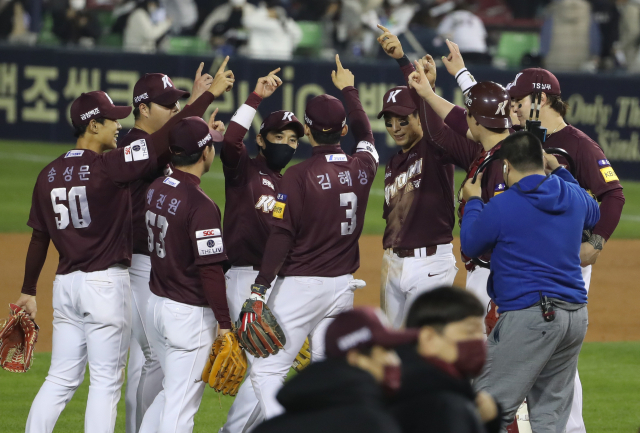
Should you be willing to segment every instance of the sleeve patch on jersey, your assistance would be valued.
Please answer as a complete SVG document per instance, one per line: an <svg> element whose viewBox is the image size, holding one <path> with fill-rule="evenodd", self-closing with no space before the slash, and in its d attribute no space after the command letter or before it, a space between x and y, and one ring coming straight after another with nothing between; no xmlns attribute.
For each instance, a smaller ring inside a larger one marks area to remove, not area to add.
<svg viewBox="0 0 640 433"><path fill-rule="evenodd" d="M163 183L166 184L175 188L176 187L180 184L180 181L170 177L166 177Z"/></svg>
<svg viewBox="0 0 640 433"><path fill-rule="evenodd" d="M196 231L196 239L211 237L216 236L221 236L221 230L216 228L212 229L210 229L198 231Z"/></svg>
<svg viewBox="0 0 640 433"><path fill-rule="evenodd" d="M72 150L67 152L65 156L65 158L74 157L79 157L83 155L84 151L85 150L79 150L75 149L77 150Z"/></svg>
<svg viewBox="0 0 640 433"><path fill-rule="evenodd" d="M284 203L286 203L288 197L287 194L284 194L278 193L276 199L278 201Z"/></svg>
<svg viewBox="0 0 640 433"><path fill-rule="evenodd" d="M375 147L373 144L366 141L363 141L359 142L356 148L356 152L367 152L371 154L374 158L377 164L378 162L379 164L379 156Z"/></svg>
<svg viewBox="0 0 640 433"><path fill-rule="evenodd" d="M602 160L598 160L598 165L601 167L607 167L611 165L609 161L606 159L600 159Z"/></svg>
<svg viewBox="0 0 640 433"><path fill-rule="evenodd" d="M343 154L327 154L329 155L325 155L327 162L343 162L347 161L347 156Z"/></svg>
<svg viewBox="0 0 640 433"><path fill-rule="evenodd" d="M605 182L618 181L619 179L612 168L612 167L608 166L608 167L601 168L600 170L605 181Z"/></svg>
<svg viewBox="0 0 640 433"><path fill-rule="evenodd" d="M506 185L503 183L499 183L501 184L496 185L494 189L494 196L499 195L497 194L503 193L506 189Z"/></svg>
<svg viewBox="0 0 640 433"><path fill-rule="evenodd" d="M137 161L149 159L148 151L145 139L140 139L135 141L129 145L124 148L124 156L126 162Z"/></svg>
<svg viewBox="0 0 640 433"><path fill-rule="evenodd" d="M198 252L200 256L219 254L223 252L223 242L221 237L215 237L217 238L203 239L197 241Z"/></svg>
<svg viewBox="0 0 640 433"><path fill-rule="evenodd" d="M279 219L283 219L284 212L286 205L284 202L277 201L274 208L272 216Z"/></svg>

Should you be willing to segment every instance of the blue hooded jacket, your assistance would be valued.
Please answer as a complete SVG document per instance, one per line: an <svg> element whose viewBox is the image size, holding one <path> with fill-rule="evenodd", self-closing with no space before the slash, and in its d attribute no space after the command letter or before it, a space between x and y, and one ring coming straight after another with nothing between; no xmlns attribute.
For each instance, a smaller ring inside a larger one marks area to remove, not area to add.
<svg viewBox="0 0 640 433"><path fill-rule="evenodd" d="M487 286L488 294L502 312L528 308L540 300L539 291L544 295L573 303L587 303L587 296L581 271L579 254L583 229L593 228L600 218L598 203L581 187L567 170L561 167L548 176L536 175L526 176L502 194L494 197L485 205L481 199L472 199L466 205L461 230L461 243L463 252L470 257L476 257L493 248L491 259L491 273Z"/></svg>

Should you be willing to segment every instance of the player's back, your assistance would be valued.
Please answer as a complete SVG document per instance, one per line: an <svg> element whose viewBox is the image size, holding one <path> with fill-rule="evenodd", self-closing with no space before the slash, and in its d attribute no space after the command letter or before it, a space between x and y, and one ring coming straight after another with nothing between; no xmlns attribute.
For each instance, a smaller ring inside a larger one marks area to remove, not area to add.
<svg viewBox="0 0 640 433"><path fill-rule="evenodd" d="M48 232L60 255L57 274L65 274L75 271L92 272L106 269L115 264L130 265L132 236L130 202L128 184L115 182L127 180L131 173L124 173L127 158L132 161L150 160L146 146L139 146L137 151L130 149L123 159L124 151L115 153L98 154L90 150L74 149L61 156L45 167L38 177L34 191L32 207L28 225L36 230ZM123 158L121 163L114 160Z"/></svg>
<svg viewBox="0 0 640 433"><path fill-rule="evenodd" d="M284 176L274 213L275 225L292 231L295 241L279 274L286 276L313 276L332 277L355 272L359 266L359 252L358 241L362 231L369 194L377 167L377 160L367 151L358 151L353 157L345 155L339 145L315 146L311 158L288 169Z"/></svg>

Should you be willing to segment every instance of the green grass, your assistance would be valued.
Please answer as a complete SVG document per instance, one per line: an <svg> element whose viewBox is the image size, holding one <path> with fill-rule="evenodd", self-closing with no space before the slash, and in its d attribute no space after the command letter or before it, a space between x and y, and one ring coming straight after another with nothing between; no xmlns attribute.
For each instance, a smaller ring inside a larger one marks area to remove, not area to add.
<svg viewBox="0 0 640 433"><path fill-rule="evenodd" d="M26 222L28 218L33 187L38 173L51 161L73 147L73 145L62 145L0 140L0 162L3 168L0 172L0 198L2 205L2 216L0 220L0 232L29 232ZM615 238L640 238L640 182L623 181L626 202L620 223L613 236ZM386 222L382 219L382 212L384 196L384 170L380 169L374 181L366 213L364 230L364 234L383 234ZM220 161L217 157L210 172L202 177L202 187L219 206L224 211L224 179ZM463 172L456 170L455 186L457 190L463 178ZM455 237L460 233L456 223L454 231Z"/></svg>
<svg viewBox="0 0 640 433"><path fill-rule="evenodd" d="M615 432L626 433L637 432L640 425L640 377L637 373L637 361L640 357L640 342L626 342L622 343L585 343L580 356L579 369L583 387L584 405L583 412L587 430L591 432ZM23 432L31 403L45 379L50 360L50 353L37 353L32 369L27 374L12 374L0 369L0 418L2 422L0 430L4 433ZM226 415L233 401L231 397L220 396L207 387L200 409L195 419L195 432L216 432L226 420ZM87 373L84 381L60 417L56 426L55 432L82 432L88 390L89 378ZM116 432L124 432L124 394L119 403Z"/></svg>

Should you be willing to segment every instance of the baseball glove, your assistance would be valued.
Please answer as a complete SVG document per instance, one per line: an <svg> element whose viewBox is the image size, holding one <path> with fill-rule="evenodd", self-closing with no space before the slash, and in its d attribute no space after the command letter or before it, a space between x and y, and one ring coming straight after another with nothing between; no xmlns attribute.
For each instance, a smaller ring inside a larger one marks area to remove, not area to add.
<svg viewBox="0 0 640 433"><path fill-rule="evenodd" d="M485 317L485 321L486 335L490 335L492 330L494 329L497 323L499 318L499 314L497 310L498 308L496 304L491 300L487 307L487 313Z"/></svg>
<svg viewBox="0 0 640 433"><path fill-rule="evenodd" d="M0 321L0 366L7 371L18 373L24 373L31 367L33 360L33 351L37 339L39 328L24 310L16 305L10 303L11 316L7 319Z"/></svg>
<svg viewBox="0 0 640 433"><path fill-rule="evenodd" d="M311 360L310 347L309 343L309 339L307 338L304 343L304 344L293 362L292 367L296 372L300 372L306 368L310 364Z"/></svg>
<svg viewBox="0 0 640 433"><path fill-rule="evenodd" d="M242 308L238 321L236 325L238 340L241 346L253 356L265 358L271 354L277 354L280 349L283 349L286 342L286 338L281 328L276 319L264 301L264 295L266 292L266 287L254 284L251 289L252 291L251 298L247 299Z"/></svg>
<svg viewBox="0 0 640 433"><path fill-rule="evenodd" d="M245 376L247 369L247 360L246 355L239 345L236 335L232 332L228 332L223 336L218 336L212 346L208 361L202 373L202 380L207 383L215 390L225 395L235 396Z"/></svg>

